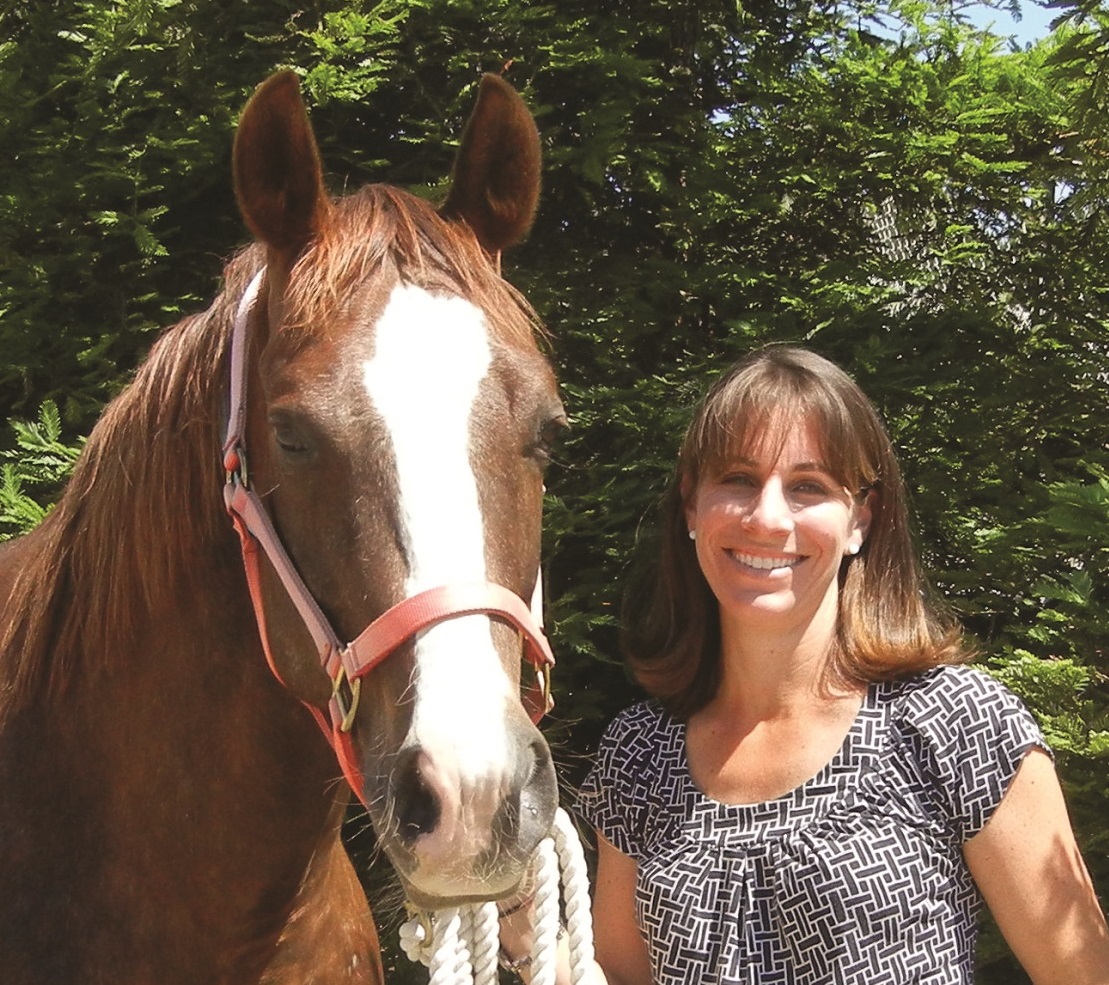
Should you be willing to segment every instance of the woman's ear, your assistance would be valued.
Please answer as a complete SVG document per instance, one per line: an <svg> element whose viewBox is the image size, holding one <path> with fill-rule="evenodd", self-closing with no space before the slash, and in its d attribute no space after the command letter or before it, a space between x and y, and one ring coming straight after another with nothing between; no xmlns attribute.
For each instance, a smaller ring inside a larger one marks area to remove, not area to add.
<svg viewBox="0 0 1109 985"><path fill-rule="evenodd" d="M847 544L847 553L854 555L859 553L869 533L877 501L878 491L871 487L860 496L856 498L854 522Z"/></svg>
<svg viewBox="0 0 1109 985"><path fill-rule="evenodd" d="M678 493L682 506L687 528L690 532L692 540L696 529L696 518L695 495L693 484L687 475L679 481Z"/></svg>

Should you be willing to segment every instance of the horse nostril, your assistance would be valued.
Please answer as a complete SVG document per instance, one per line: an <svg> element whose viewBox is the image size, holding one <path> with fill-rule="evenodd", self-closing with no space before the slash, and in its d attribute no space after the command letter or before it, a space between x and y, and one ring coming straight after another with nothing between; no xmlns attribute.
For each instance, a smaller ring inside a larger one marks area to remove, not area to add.
<svg viewBox="0 0 1109 985"><path fill-rule="evenodd" d="M515 779L510 792L496 818L495 833L502 844L515 846L515 850L529 856L539 841L549 833L557 800L557 783L549 748L540 737L525 744L523 754L517 759Z"/></svg>
<svg viewBox="0 0 1109 985"><path fill-rule="evenodd" d="M422 835L432 833L439 824L441 813L441 803L439 798L426 782L420 770L418 758L412 758L403 771L397 789L395 804L395 814L399 836L404 843L411 844Z"/></svg>

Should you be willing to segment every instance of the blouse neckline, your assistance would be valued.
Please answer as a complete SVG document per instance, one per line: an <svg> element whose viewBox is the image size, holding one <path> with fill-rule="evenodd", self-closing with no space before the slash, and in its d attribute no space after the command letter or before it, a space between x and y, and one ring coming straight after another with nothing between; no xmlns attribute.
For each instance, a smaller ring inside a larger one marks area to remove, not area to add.
<svg viewBox="0 0 1109 985"><path fill-rule="evenodd" d="M840 745L828 761L810 777L790 790L776 797L754 802L729 803L712 798L701 789L694 780L688 759L686 722L675 720L679 750L679 770L682 784L691 792L698 803L714 810L732 813L755 812L764 812L768 809L793 802L807 791L827 785L839 769L849 762L854 747L862 737L866 721L873 715L878 705L880 682L871 682L855 715Z"/></svg>

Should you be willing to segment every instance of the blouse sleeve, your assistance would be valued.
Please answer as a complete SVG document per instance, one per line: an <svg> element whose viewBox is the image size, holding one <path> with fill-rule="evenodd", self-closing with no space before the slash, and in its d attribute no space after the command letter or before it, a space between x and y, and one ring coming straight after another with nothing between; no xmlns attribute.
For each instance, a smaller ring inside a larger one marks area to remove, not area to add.
<svg viewBox="0 0 1109 985"><path fill-rule="evenodd" d="M643 728L637 722L646 710L646 705L638 705L625 711L608 726L600 742L595 764L580 788L578 796L578 811L621 852L639 860L643 855L648 807L646 798L649 787L647 776L649 765L644 754Z"/></svg>
<svg viewBox="0 0 1109 985"><path fill-rule="evenodd" d="M932 788L937 807L959 842L965 842L982 830L1000 804L1028 751L1035 747L1052 754L1036 722L1022 701L1002 684L980 670L970 667L944 667L926 676L926 684L910 696L907 712L909 723L921 739L922 768Z"/></svg>

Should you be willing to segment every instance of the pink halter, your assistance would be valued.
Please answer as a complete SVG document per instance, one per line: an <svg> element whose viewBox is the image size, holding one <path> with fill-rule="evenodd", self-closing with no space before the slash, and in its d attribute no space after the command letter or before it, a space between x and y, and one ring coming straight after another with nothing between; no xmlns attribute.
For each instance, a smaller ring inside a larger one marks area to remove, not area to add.
<svg viewBox="0 0 1109 985"><path fill-rule="evenodd" d="M531 609L511 590L490 582L436 587L404 599L377 618L352 642L343 644L295 568L255 490L250 485L245 452L247 389L246 353L249 347L249 316L265 274L264 266L253 278L240 301L232 329L230 363L230 407L223 448L223 463L226 471L225 504L240 538L245 572L266 659L276 677L281 680L271 652L262 600L259 550L268 558L316 645L321 665L333 684L327 715L313 704L308 707L333 746L351 788L361 797L362 784L350 735L359 701L360 679L389 656L401 644L435 623L462 616L480 614L505 620L518 631L524 656L535 668L536 682L524 695L524 704L535 723L553 707L549 676L555 660L541 626L541 583L538 575Z"/></svg>

